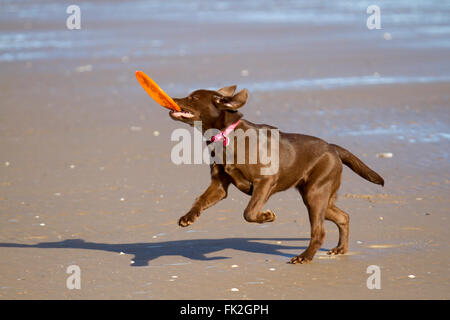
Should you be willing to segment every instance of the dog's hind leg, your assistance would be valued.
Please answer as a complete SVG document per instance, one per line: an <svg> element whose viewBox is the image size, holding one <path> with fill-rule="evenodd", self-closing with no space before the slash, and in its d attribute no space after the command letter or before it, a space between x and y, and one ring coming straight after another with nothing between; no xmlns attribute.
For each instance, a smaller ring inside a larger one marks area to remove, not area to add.
<svg viewBox="0 0 450 320"><path fill-rule="evenodd" d="M332 255L337 254L343 254L347 253L348 249L349 227L349 215L334 205L334 203L331 203L326 212L325 219L334 222L337 226L339 230L339 241L337 246L329 251L328 250L328 254Z"/></svg>
<svg viewBox="0 0 450 320"><path fill-rule="evenodd" d="M306 263L312 260L316 252L322 245L325 238L325 233L324 222L327 217L327 212L331 212L328 216L330 219L334 219L338 213L334 215L335 211L330 211L330 205L334 203L336 193L340 184L340 178L342 170L342 165L340 161L331 155L325 155L316 165L308 178L307 182L297 187L302 196L303 202L307 206L311 228L311 237L309 245L303 253L291 259L291 263Z"/></svg>
<svg viewBox="0 0 450 320"><path fill-rule="evenodd" d="M337 191L339 188L341 180L340 175L341 170L338 170L338 174L336 179L334 180L333 187L332 195L329 200L328 207L326 212L325 219L334 222L338 228L339 232L339 240L337 246L329 251L328 252L329 255L344 254L348 252L349 226L349 221L350 219L348 214L342 210L338 208L335 204Z"/></svg>
<svg viewBox="0 0 450 320"><path fill-rule="evenodd" d="M272 178L268 178L254 183L253 191L251 199L244 212L244 217L247 222L256 222L258 223L271 222L275 220L275 214L271 210L261 211L264 205L267 201L273 192L275 184Z"/></svg>
<svg viewBox="0 0 450 320"><path fill-rule="evenodd" d="M178 224L183 227L186 227L194 222L200 215L202 211L212 206L227 196L228 188L231 182L231 180L227 174L220 168L216 165L211 166L211 181L210 185L207 189L201 196L197 198L189 212L183 216L179 219Z"/></svg>
<svg viewBox="0 0 450 320"><path fill-rule="evenodd" d="M311 229L311 237L309 245L304 252L290 260L291 263L295 264L299 263L302 264L310 262L313 258L318 249L322 246L325 236L324 222L328 204L328 200L330 197L330 188L328 184L317 187L312 187L306 194L302 194L304 202L308 210Z"/></svg>

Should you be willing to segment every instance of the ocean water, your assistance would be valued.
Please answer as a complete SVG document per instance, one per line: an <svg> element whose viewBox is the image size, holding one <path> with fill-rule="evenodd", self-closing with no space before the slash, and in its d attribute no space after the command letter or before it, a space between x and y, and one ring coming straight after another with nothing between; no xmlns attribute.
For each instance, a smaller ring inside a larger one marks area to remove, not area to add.
<svg viewBox="0 0 450 320"><path fill-rule="evenodd" d="M332 1L283 0L217 1L196 0L150 1L78 1L81 11L81 30L67 31L66 24L68 3L55 0L0 0L0 63L38 60L115 57L127 55L136 57L143 56L158 57L195 55L201 53L235 52L241 50L267 50L267 41L272 41L271 51L281 48L295 36L296 31L310 27L323 28L328 31L308 36L313 40L317 38L365 39L387 33L395 39L395 45L414 48L450 48L450 0L407 0L375 1L381 10L381 28L368 36L366 24L368 16L366 9L373 1L340 0ZM241 26L244 30L249 25L263 28L292 26L292 32L276 39L268 39L263 36L250 38L240 37L245 39L245 49L238 37L223 35L219 37L207 34L208 28L225 30ZM202 28L206 34L200 41L193 41L192 34ZM308 35L302 35L303 41L307 42Z"/></svg>
<svg viewBox="0 0 450 320"><path fill-rule="evenodd" d="M219 0L215 1L201 0L194 0L148 1L144 0L136 1L105 0L107 1L80 1L76 2L90 19L94 18L99 21L112 19L127 21L131 19L142 21L154 20L167 21L178 21L182 20L206 23L286 23L327 25L334 24L349 24L366 19L366 8L371 5L377 5L381 8L383 23L409 26L413 25L448 24L449 20L450 2L445 0L380 0L376 1L358 0L338 0L334 1L320 0L315 1L303 0ZM1 0L2 9L1 18L9 20L20 18L29 18L40 20L57 19L65 15L65 9L70 4L55 0Z"/></svg>

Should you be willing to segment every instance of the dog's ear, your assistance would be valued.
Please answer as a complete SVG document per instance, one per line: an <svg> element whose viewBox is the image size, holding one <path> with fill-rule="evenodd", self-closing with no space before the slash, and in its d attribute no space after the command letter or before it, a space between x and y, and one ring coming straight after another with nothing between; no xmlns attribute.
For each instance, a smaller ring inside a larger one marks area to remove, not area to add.
<svg viewBox="0 0 450 320"><path fill-rule="evenodd" d="M227 97L215 95L213 97L213 101L216 106L220 109L231 110L233 111L238 109L245 105L247 101L248 97L248 93L247 89L243 89L232 97Z"/></svg>
<svg viewBox="0 0 450 320"><path fill-rule="evenodd" d="M237 87L236 85L232 85L234 86L229 86L221 88L222 89L217 90L217 92L226 97L231 97L234 93Z"/></svg>

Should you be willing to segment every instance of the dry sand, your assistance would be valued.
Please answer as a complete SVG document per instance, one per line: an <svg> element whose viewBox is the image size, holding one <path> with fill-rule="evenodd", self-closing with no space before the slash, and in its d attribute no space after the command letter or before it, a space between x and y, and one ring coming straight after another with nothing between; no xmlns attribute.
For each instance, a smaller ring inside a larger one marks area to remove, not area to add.
<svg viewBox="0 0 450 320"><path fill-rule="evenodd" d="M84 7L82 31L65 31L65 7L45 0L38 9L30 4L13 5L7 1L0 25L2 45L0 56L0 299L450 299L449 202L450 171L449 156L450 127L449 108L450 94L449 33L419 33L420 28L439 26L448 31L448 21L409 26L385 23L383 30L369 31L365 26L365 7L356 20L323 22L323 15L333 16L334 8L310 7L320 24L287 22L245 20L238 23L201 19L192 21L178 9L176 19L151 20L151 8L136 9L139 2L124 5L123 12L105 11L121 2L104 1ZM310 231L306 210L295 190L274 195L266 205L278 215L275 223L261 225L245 223L242 214L249 197L231 187L228 198L206 212L189 228L178 228L177 221L209 184L208 165L174 165L170 160L172 130L184 126L169 119L167 112L151 101L133 77L136 69L144 70L173 96L186 95L190 89L236 84L250 88L250 99L243 111L249 121L272 124L284 131L311 134L348 148L385 178L386 187L374 186L345 168L338 205L351 214L350 254L330 258L325 252L337 244L337 227L326 222L326 241L312 264L292 265L286 263L308 245ZM78 265L81 269L81 290L66 289L67 266ZM372 264L381 267L381 290L368 290L366 268ZM392 152L393 158L379 158L378 153ZM298 83L298 79L323 79L317 82ZM392 41L383 39L384 32L392 32ZM134 20L126 15L138 9ZM443 10L432 7L437 17ZM278 90L265 89L276 83Z"/></svg>

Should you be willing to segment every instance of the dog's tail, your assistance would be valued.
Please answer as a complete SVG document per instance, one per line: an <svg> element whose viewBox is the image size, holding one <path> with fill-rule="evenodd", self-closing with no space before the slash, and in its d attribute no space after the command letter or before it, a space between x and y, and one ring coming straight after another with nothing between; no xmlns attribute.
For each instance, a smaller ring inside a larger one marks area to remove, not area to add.
<svg viewBox="0 0 450 320"><path fill-rule="evenodd" d="M360 176L365 179L373 183L378 184L384 186L384 180L381 176L371 169L366 165L359 159L349 151L335 144L330 144L335 148L339 155L343 163Z"/></svg>

